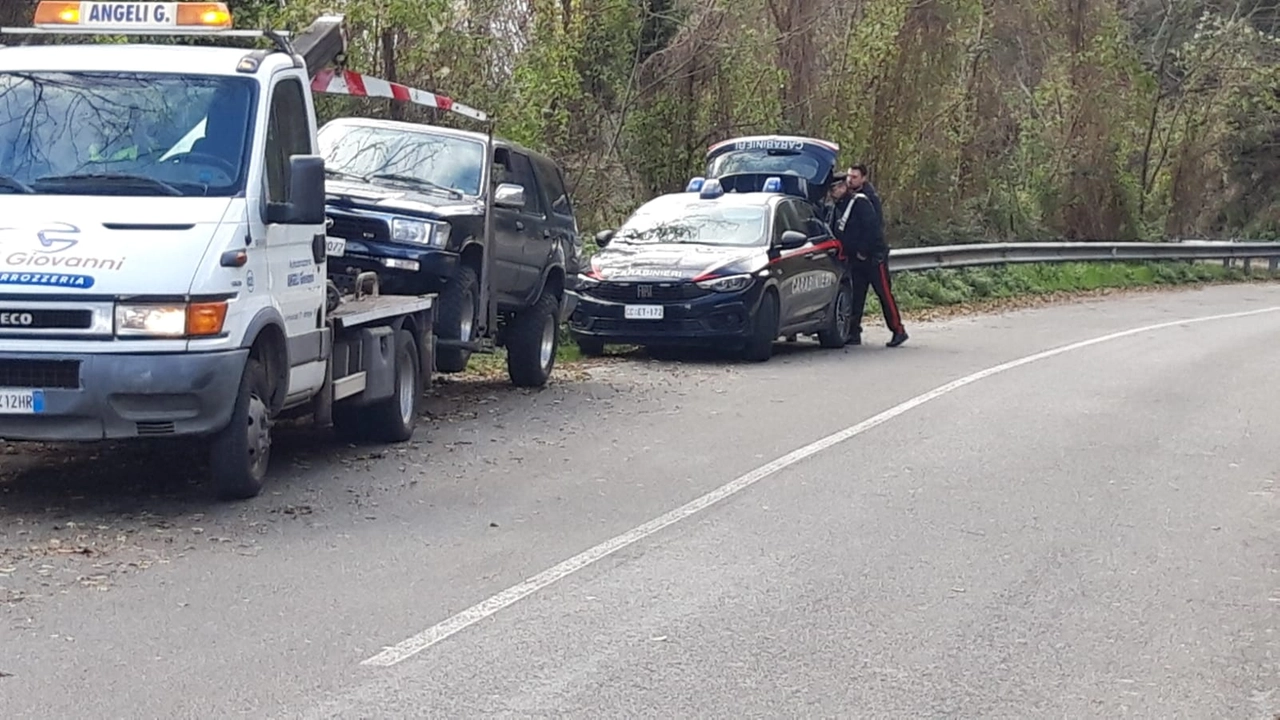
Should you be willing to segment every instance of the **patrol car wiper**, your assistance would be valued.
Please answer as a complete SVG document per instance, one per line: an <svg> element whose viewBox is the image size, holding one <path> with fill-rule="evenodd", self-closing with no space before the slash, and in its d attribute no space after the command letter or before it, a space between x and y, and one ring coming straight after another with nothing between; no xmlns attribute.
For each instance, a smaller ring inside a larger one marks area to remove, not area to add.
<svg viewBox="0 0 1280 720"><path fill-rule="evenodd" d="M144 188L161 190L166 194L174 196L182 196L183 192L174 186L159 180L140 175L105 173L98 174L92 173L40 177L33 182L34 186L43 188L67 186L100 185L105 183L118 187Z"/></svg>
<svg viewBox="0 0 1280 720"><path fill-rule="evenodd" d="M404 174L387 173L389 174L374 174L368 175L363 178L366 182L373 180L387 180L426 187L444 192L457 199L463 199L463 194L455 189L437 184L433 182L410 175Z"/></svg>
<svg viewBox="0 0 1280 720"><path fill-rule="evenodd" d="M12 190L25 194L32 194L36 191L28 185L11 176L0 174L0 188Z"/></svg>

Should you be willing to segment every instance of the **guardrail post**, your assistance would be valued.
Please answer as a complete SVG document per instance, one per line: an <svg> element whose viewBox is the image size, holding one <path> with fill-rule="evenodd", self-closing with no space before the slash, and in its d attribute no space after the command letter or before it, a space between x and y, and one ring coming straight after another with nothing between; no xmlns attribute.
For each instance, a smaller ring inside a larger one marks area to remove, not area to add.
<svg viewBox="0 0 1280 720"><path fill-rule="evenodd" d="M1268 271L1274 274L1280 266L1280 257L1271 257L1268 261Z"/></svg>
<svg viewBox="0 0 1280 720"><path fill-rule="evenodd" d="M1243 258L1243 269L1245 274L1247 275L1251 274L1251 270L1252 258Z"/></svg>

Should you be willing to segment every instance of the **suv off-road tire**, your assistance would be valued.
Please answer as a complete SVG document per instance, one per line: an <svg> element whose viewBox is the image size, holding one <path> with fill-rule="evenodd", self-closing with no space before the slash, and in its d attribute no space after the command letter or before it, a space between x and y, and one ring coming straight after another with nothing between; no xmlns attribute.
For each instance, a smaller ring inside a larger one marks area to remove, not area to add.
<svg viewBox="0 0 1280 720"><path fill-rule="evenodd" d="M853 296L852 287L847 283L841 283L828 314L827 321L823 329L819 331L818 337L821 347L831 349L843 348L847 345L852 334L853 320L852 316Z"/></svg>
<svg viewBox="0 0 1280 720"><path fill-rule="evenodd" d="M257 358L251 357L245 365L229 424L213 436L210 448L210 465L214 490L219 500L244 500L258 496L264 485L270 458L271 430L270 403L270 385L265 367Z"/></svg>
<svg viewBox="0 0 1280 720"><path fill-rule="evenodd" d="M780 310L778 297L773 292L766 292L753 318L752 331L743 350L743 358L751 362L766 362L772 357L773 343L777 340L779 333L779 321Z"/></svg>
<svg viewBox="0 0 1280 720"><path fill-rule="evenodd" d="M545 291L533 305L517 313L511 325L507 329L506 341L508 373L512 383L519 387L541 387L546 384L554 368L555 358L559 348L559 317L560 301L553 295Z"/></svg>
<svg viewBox="0 0 1280 720"><path fill-rule="evenodd" d="M440 299L440 311L436 325L436 335L442 339L459 339L469 342L474 340L480 312L479 303L479 277L473 267L464 264L460 266L455 276L449 280ZM436 353L436 369L443 373L458 373L466 369L472 352L458 348L438 347ZM468 328L467 337L462 337L464 326Z"/></svg>

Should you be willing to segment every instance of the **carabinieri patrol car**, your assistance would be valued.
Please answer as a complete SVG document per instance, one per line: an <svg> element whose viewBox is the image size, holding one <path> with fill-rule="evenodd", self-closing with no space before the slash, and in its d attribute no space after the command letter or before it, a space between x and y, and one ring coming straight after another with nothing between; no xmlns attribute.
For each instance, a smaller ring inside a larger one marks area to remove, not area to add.
<svg viewBox="0 0 1280 720"><path fill-rule="evenodd" d="M607 343L653 346L734 344L746 359L759 362L770 359L773 343L782 335L816 334L823 348L845 347L852 329L852 290L839 244L805 195L783 192L783 176L765 177L762 192L726 192L719 179L693 178L685 192L662 195L640 206L619 229L596 235L601 251L592 258L590 270L580 278L579 302L570 319L570 330L585 355L600 354Z"/></svg>

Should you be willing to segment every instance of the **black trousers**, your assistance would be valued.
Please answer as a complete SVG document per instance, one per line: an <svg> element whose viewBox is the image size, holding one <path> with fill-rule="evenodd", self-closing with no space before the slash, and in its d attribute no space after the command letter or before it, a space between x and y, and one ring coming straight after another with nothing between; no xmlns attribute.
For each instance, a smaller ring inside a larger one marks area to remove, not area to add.
<svg viewBox="0 0 1280 720"><path fill-rule="evenodd" d="M868 289L874 289L881 306L887 328L895 334L904 332L901 318L896 301L892 296L890 275L886 260L878 258L870 258L866 260L860 260L854 255L850 260L850 272L854 297L852 310L855 334L861 332L861 320L864 312Z"/></svg>

